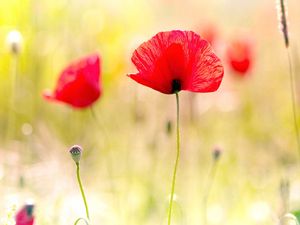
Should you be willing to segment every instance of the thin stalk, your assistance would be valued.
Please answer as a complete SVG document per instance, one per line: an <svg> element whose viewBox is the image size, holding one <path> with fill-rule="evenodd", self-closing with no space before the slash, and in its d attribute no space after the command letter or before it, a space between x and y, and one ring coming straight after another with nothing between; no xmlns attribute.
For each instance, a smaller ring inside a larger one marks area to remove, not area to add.
<svg viewBox="0 0 300 225"><path fill-rule="evenodd" d="M93 107L90 107L90 110L93 118L96 122L99 128L102 132L108 142L109 147L107 160L107 166L108 174L110 178L110 183L112 192L115 196L116 192L116 190L115 186L113 182L113 173L114 175L113 168L113 158L110 150L111 148L111 144L110 139L108 133L105 129L105 127L98 118L95 112Z"/></svg>
<svg viewBox="0 0 300 225"><path fill-rule="evenodd" d="M177 146L176 157L173 174L172 181L171 192L169 205L168 214L168 225L172 224L171 223L171 220L173 204L174 195L176 179L177 170L180 156L180 138L179 121L179 97L178 92L175 92L176 96L177 114Z"/></svg>
<svg viewBox="0 0 300 225"><path fill-rule="evenodd" d="M95 120L99 127L100 128L102 129L103 125L102 127L102 123L101 125L100 122L98 119L93 107L91 105L90 110L90 111L94 120Z"/></svg>
<svg viewBox="0 0 300 225"><path fill-rule="evenodd" d="M295 83L293 73L291 58L288 46L287 49L286 47L287 51L289 66L290 84L291 95L292 107L293 116L294 126L295 134L297 142L298 151L299 157L300 155L300 146L299 133L299 129L297 121L297 117L296 100L295 85Z"/></svg>
<svg viewBox="0 0 300 225"><path fill-rule="evenodd" d="M289 182L289 180L287 179L281 179L280 186L280 192L282 209L280 210L282 210L281 214L284 215L287 213L288 213L289 209L289 194L290 190L289 185L290 187Z"/></svg>
<svg viewBox="0 0 300 225"><path fill-rule="evenodd" d="M208 180L207 185L204 190L203 203L203 225L206 225L207 223L207 204L209 195L214 181L217 169L218 160L214 160L209 173L208 174Z"/></svg>
<svg viewBox="0 0 300 225"><path fill-rule="evenodd" d="M15 110L16 105L15 100L16 102L17 81L17 76L18 60L18 56L14 55L12 56L11 69L11 91L10 106L9 110L10 110L8 119L8 123L6 135L6 139L7 141L11 138L16 138L14 137L15 133L15 125L16 117L15 119L16 108Z"/></svg>
<svg viewBox="0 0 300 225"><path fill-rule="evenodd" d="M86 216L88 220L90 220L89 213L88 205L86 199L82 184L80 176L80 167L78 161L76 164L77 169L76 173L77 175L77 179L80 189L81 194L84 202L86 212Z"/></svg>
<svg viewBox="0 0 300 225"><path fill-rule="evenodd" d="M105 127L96 114L93 107L90 107L90 110L93 118L97 124L97 125L103 134L103 135L107 141L108 142L106 166L109 178L109 182L112 195L116 198L115 201L116 206L119 213L120 215L121 213L121 206L119 201L119 197L114 181L114 168L113 164L114 160L114 157L111 150L112 150L112 146L109 134L106 130Z"/></svg>

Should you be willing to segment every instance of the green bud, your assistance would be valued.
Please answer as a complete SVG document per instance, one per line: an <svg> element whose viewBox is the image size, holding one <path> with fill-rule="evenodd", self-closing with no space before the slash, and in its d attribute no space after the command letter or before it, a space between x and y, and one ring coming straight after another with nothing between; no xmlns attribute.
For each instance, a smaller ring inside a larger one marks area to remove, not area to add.
<svg viewBox="0 0 300 225"><path fill-rule="evenodd" d="M75 145L71 147L69 151L75 163L79 163L80 159L81 159L81 155L83 150L82 149L79 145Z"/></svg>

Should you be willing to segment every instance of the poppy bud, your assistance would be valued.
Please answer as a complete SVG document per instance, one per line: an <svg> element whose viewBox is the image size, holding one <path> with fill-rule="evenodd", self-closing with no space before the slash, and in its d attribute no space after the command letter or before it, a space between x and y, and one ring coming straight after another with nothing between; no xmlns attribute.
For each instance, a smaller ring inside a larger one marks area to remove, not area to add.
<svg viewBox="0 0 300 225"><path fill-rule="evenodd" d="M71 156L75 163L79 163L80 159L81 159L82 149L80 146L76 145L75 145L71 147L69 151L71 155Z"/></svg>
<svg viewBox="0 0 300 225"><path fill-rule="evenodd" d="M217 161L220 157L222 153L222 151L219 147L215 147L213 151L213 157L214 161Z"/></svg>
<svg viewBox="0 0 300 225"><path fill-rule="evenodd" d="M21 34L20 32L16 30L13 30L9 32L6 39L7 44L9 49L12 54L17 55L20 53L22 47L22 43L23 39Z"/></svg>

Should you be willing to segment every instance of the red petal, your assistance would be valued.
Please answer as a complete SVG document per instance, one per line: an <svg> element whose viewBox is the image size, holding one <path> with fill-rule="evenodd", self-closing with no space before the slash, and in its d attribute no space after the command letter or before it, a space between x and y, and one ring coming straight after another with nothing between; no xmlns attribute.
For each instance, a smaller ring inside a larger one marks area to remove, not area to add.
<svg viewBox="0 0 300 225"><path fill-rule="evenodd" d="M224 73L224 69L220 60L214 53L209 43L206 41L200 38L197 34L190 32L188 38L189 48L188 46L189 56L189 65L186 76L186 80L190 81L182 89L187 90L194 92L211 92L216 91L219 87L221 83Z"/></svg>
<svg viewBox="0 0 300 225"><path fill-rule="evenodd" d="M139 74L133 74L127 75L131 78L137 82L141 84L149 87L153 89L161 92L166 94L170 94L169 91L161 87L157 84L154 82L147 80L146 77L145 77L138 73Z"/></svg>

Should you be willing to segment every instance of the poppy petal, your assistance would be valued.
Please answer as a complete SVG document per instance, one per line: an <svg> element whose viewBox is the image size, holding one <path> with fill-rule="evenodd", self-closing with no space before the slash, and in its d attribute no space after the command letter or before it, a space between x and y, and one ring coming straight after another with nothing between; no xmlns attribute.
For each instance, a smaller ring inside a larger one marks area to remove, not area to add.
<svg viewBox="0 0 300 225"><path fill-rule="evenodd" d="M211 92L216 91L219 87L221 83L223 77L224 71L222 64L219 58L214 54L210 45L206 41L202 40L195 49L195 56L194 63L192 66L189 87L188 85L187 90L194 92Z"/></svg>
<svg viewBox="0 0 300 225"><path fill-rule="evenodd" d="M170 93L168 92L167 92L162 88L158 86L160 85L157 85L153 82L148 80L142 76L138 73L139 74L129 74L128 76L137 82L141 84L149 87L155 90L157 90L163 93L168 94Z"/></svg>

